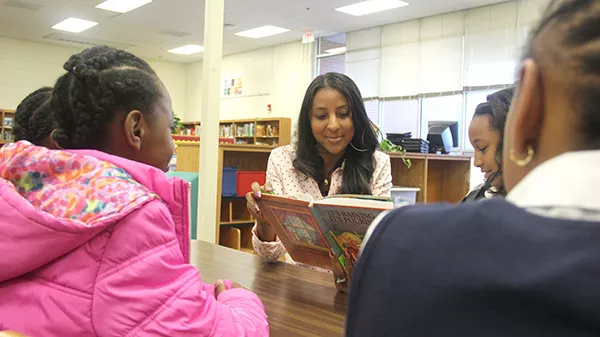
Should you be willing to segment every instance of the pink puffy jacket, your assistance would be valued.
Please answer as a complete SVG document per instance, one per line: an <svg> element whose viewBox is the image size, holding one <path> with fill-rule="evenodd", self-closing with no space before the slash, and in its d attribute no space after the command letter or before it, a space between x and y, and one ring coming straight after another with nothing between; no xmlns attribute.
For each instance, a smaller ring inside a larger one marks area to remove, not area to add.
<svg viewBox="0 0 600 337"><path fill-rule="evenodd" d="M213 285L203 283L197 269L189 264L188 201L188 184L178 179L171 180L158 170L142 164L96 151L53 151L22 142L0 148L0 325L35 337L92 336L132 337L137 336L268 336L268 324L263 305L256 295L246 289L230 289L215 297Z"/></svg>

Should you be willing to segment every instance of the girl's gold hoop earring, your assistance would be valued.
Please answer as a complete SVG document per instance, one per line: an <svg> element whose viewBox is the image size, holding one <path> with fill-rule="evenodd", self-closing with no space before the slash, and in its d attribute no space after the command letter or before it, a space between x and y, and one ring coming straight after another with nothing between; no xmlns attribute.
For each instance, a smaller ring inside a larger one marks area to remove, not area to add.
<svg viewBox="0 0 600 337"><path fill-rule="evenodd" d="M511 149L509 154L511 161L513 161L517 166L521 168L527 166L532 160L535 153L532 146L528 144L527 149L528 153L526 157L522 159L517 158L516 153L514 149Z"/></svg>

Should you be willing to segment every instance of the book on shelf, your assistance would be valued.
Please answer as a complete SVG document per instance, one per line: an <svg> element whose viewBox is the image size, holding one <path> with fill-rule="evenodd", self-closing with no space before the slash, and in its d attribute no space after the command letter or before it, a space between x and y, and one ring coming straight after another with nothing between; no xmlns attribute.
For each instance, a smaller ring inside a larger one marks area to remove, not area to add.
<svg viewBox="0 0 600 337"><path fill-rule="evenodd" d="M236 130L236 136L234 137L254 137L254 123L247 123L243 125L237 125Z"/></svg>
<svg viewBox="0 0 600 337"><path fill-rule="evenodd" d="M230 125L221 125L220 128L220 137L233 137L232 126Z"/></svg>
<svg viewBox="0 0 600 337"><path fill-rule="evenodd" d="M294 261L327 269L333 269L331 257L332 254L345 271L349 263L354 264L357 258L360 246L368 228L376 217L382 212L393 208L393 203L390 198L369 196L341 195L315 200L309 195L278 196L267 194L263 194L258 200L258 204L266 219L277 235Z"/></svg>

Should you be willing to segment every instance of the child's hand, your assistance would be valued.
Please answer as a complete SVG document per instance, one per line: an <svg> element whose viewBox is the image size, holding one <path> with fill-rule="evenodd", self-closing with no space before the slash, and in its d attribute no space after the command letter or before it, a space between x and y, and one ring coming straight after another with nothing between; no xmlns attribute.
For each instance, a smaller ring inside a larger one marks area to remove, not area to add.
<svg viewBox="0 0 600 337"><path fill-rule="evenodd" d="M218 298L219 294L227 290L227 289L223 281L221 280L217 280L215 283L215 297ZM231 289L234 289L239 288L246 289L238 283L234 282L232 282L232 286Z"/></svg>
<svg viewBox="0 0 600 337"><path fill-rule="evenodd" d="M350 278L352 274L353 270L353 263L350 259L346 259L346 270L342 267L338 259L334 255L330 253L330 256L333 269L334 282L338 291L345 293L347 293L349 289L350 283Z"/></svg>

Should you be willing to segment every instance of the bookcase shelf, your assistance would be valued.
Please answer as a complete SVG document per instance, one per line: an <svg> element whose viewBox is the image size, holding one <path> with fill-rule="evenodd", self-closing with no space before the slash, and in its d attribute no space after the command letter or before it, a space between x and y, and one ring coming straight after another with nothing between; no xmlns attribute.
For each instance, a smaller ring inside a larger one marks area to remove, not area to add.
<svg viewBox="0 0 600 337"><path fill-rule="evenodd" d="M0 109L0 145L5 145L3 144L9 143L13 141L12 128L14 124L15 112L14 110L6 110Z"/></svg>
<svg viewBox="0 0 600 337"><path fill-rule="evenodd" d="M288 118L259 118L255 119L227 120L220 121L219 136L223 138L230 138L234 140L234 144L257 145L277 146L289 144L291 139L291 120Z"/></svg>
<svg viewBox="0 0 600 337"><path fill-rule="evenodd" d="M199 136L200 128L201 123L198 121L191 121L187 122L180 122L183 127L177 134L179 135L190 136Z"/></svg>

